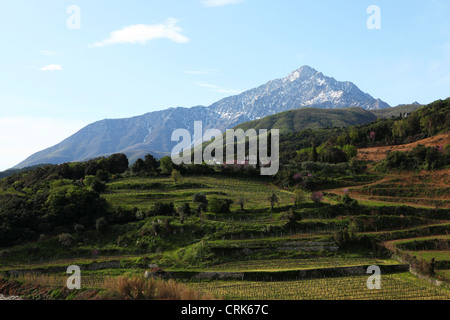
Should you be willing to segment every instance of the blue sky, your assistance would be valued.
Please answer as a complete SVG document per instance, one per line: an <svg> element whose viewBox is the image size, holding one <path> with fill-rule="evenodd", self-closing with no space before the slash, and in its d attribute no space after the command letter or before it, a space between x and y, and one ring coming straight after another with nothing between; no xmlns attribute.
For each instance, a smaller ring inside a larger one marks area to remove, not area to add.
<svg viewBox="0 0 450 320"><path fill-rule="evenodd" d="M2 44L0 57L0 171L13 166L34 152L58 143L87 124L101 119L128 117L177 106L209 105L222 98L250 89L275 78L281 78L303 65L308 65L338 80L352 81L364 91L393 105L417 101L425 103L450 96L450 2L446 0L417 1L413 0L344 0L296 1L278 0L135 0L131 1L81 0L3 0L0 12L0 29ZM377 5L381 11L381 30L370 30L367 26L369 5ZM75 12L66 10L73 4L79 8L80 29L69 29L67 24Z"/></svg>

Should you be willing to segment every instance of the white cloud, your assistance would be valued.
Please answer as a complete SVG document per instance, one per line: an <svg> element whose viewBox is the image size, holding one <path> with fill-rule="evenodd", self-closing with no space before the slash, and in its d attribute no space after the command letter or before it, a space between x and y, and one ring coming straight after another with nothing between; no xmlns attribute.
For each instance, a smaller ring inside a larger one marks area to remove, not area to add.
<svg viewBox="0 0 450 320"><path fill-rule="evenodd" d="M14 166L25 159L32 154L36 152L55 145L76 132L86 125L84 122L61 119L24 117L0 117L0 172Z"/></svg>
<svg viewBox="0 0 450 320"><path fill-rule="evenodd" d="M63 71L62 66L54 64L50 64L50 65L45 66L39 69L42 71Z"/></svg>
<svg viewBox="0 0 450 320"><path fill-rule="evenodd" d="M173 18L169 18L164 23L155 25L147 25L141 24L128 26L120 30L114 31L110 34L110 37L104 40L94 43L91 47L102 47L107 45L122 44L134 44L139 43L143 45L149 41L156 39L161 39L163 38L171 40L177 43L186 43L190 40L185 36L181 34L182 29L176 25L178 21Z"/></svg>
<svg viewBox="0 0 450 320"><path fill-rule="evenodd" d="M201 2L204 6L211 7L218 7L227 5L231 4L235 4L243 2L245 0L202 0Z"/></svg>
<svg viewBox="0 0 450 320"><path fill-rule="evenodd" d="M196 82L195 84L201 87L207 88L211 89L216 92L229 94L234 95L239 94L243 91L241 90L239 90L221 87L213 84L211 84L204 82Z"/></svg>

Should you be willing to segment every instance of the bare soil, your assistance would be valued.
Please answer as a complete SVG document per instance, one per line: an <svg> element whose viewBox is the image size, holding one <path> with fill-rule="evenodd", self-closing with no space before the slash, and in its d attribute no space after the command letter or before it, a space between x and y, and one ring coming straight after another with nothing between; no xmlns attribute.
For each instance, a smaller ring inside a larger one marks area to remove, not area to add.
<svg viewBox="0 0 450 320"><path fill-rule="evenodd" d="M362 160L374 162L382 160L386 157L388 153L395 151L400 151L405 152L410 151L420 144L429 147L436 146L444 146L450 143L450 133L446 133L438 135L409 144L391 146L379 147L375 147L359 149L357 156L358 160Z"/></svg>

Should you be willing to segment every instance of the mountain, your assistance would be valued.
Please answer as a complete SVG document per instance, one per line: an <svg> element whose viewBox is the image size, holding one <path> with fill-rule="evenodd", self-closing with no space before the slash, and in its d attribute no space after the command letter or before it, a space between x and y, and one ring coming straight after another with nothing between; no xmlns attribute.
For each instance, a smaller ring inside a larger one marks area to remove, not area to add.
<svg viewBox="0 0 450 320"><path fill-rule="evenodd" d="M308 66L304 66L291 73L285 78L273 80L259 87L249 90L238 95L225 98L208 107L200 106L189 108L178 107L149 113L139 116L123 119L106 119L90 124L57 145L36 153L17 165L16 169L43 163L49 163L56 164L73 161L81 161L120 152L127 154L131 162L148 153L159 156L169 153L177 142L170 141L173 130L180 128L188 129L192 135L194 121L202 121L204 130L211 128L222 130L228 129L244 122L258 119L285 111L307 107L339 109L339 108L358 107L369 110L388 108L388 104L361 91L357 86L350 82L340 82L327 76Z"/></svg>

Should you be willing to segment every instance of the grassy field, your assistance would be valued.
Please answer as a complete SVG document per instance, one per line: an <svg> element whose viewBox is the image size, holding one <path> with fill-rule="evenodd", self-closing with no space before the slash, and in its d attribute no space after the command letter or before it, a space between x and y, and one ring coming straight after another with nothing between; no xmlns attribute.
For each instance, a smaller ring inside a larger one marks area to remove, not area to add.
<svg viewBox="0 0 450 320"><path fill-rule="evenodd" d="M433 259L440 261L450 261L450 251L448 247L448 242L450 238L447 234L439 236L420 237L409 239L404 239L393 241L392 242L395 247L400 249L418 258L429 262Z"/></svg>
<svg viewBox="0 0 450 320"><path fill-rule="evenodd" d="M450 261L450 251L407 251L408 253L426 261L430 262L433 258L436 260L441 261L445 260L446 261Z"/></svg>

